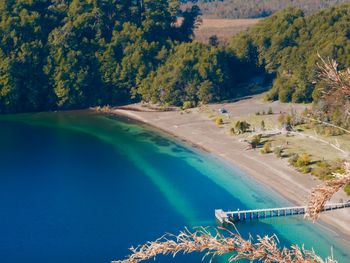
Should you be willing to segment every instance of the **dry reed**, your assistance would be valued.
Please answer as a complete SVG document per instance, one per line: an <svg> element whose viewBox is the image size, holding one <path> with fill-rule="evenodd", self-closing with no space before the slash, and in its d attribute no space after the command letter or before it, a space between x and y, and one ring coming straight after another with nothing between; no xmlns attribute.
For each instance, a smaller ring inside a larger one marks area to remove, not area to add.
<svg viewBox="0 0 350 263"><path fill-rule="evenodd" d="M338 69L338 64L335 60L331 59L323 59L320 55L319 57L323 63L319 64L318 65L319 71L319 75L320 79L326 82L330 88L324 92L326 96L332 95L333 92L340 92L344 95L346 96L350 96L350 68L346 69L348 70L340 71Z"/></svg>
<svg viewBox="0 0 350 263"><path fill-rule="evenodd" d="M289 249L286 248L280 249L278 245L278 240L276 236L257 237L257 242L254 243L252 239L245 239L240 235L227 231L229 234L228 238L217 229L210 230L202 227L193 232L186 229L176 236L168 234L155 241L130 249L132 253L129 257L124 260L114 261L111 263L136 263L154 258L158 255L171 255L175 257L178 253L188 254L194 252L206 252L203 258L209 258L211 262L214 257L229 254L228 262L233 262L241 259L256 260L268 263L273 262L296 263L332 263L337 261L330 258L324 260L318 256L312 251L294 245Z"/></svg>
<svg viewBox="0 0 350 263"><path fill-rule="evenodd" d="M334 178L328 181L312 190L308 204L306 212L305 217L314 221L318 219L320 214L322 211L327 201L331 199L333 195L348 184L350 184L350 163L345 163L345 173L343 174L338 173L334 174Z"/></svg>

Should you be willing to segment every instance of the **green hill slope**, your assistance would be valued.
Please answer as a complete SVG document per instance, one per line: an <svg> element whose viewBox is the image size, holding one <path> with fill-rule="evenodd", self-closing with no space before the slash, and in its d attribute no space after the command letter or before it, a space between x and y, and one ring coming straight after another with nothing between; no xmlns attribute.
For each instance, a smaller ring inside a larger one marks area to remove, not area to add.
<svg viewBox="0 0 350 263"><path fill-rule="evenodd" d="M350 4L346 4L339 6L323 10L310 16L305 16L303 12L299 9L290 8L280 12L264 20L256 26L248 31L234 37L230 44L230 48L241 58L265 67L268 72L277 74L272 89L269 93L269 99L280 99L281 101L308 102L318 97L318 89L322 87L322 83L314 84L317 72L318 53L323 57L331 57L339 62L341 68L350 67Z"/></svg>

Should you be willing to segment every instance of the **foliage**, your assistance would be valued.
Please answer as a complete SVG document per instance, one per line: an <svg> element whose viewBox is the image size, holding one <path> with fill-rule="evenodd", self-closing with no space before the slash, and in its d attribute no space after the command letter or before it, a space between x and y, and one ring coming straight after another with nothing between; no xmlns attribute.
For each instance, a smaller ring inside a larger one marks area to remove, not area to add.
<svg viewBox="0 0 350 263"><path fill-rule="evenodd" d="M269 107L267 114L270 115L274 114L273 113L273 111L271 107Z"/></svg>
<svg viewBox="0 0 350 263"><path fill-rule="evenodd" d="M311 174L322 180L328 180L334 177L331 175L337 170L328 163L324 161L320 161L316 163L316 167L313 168Z"/></svg>
<svg viewBox="0 0 350 263"><path fill-rule="evenodd" d="M302 167L310 165L311 159L310 155L306 153L304 153L299 156L298 157L297 161L296 162L296 166L298 167Z"/></svg>
<svg viewBox="0 0 350 263"><path fill-rule="evenodd" d="M348 185L345 185L344 190L346 194L350 196L350 184L346 184Z"/></svg>
<svg viewBox="0 0 350 263"><path fill-rule="evenodd" d="M267 154L272 152L271 148L271 144L270 142L266 142L263 147L260 151L262 154Z"/></svg>
<svg viewBox="0 0 350 263"><path fill-rule="evenodd" d="M274 149L274 153L276 157L281 158L282 158L283 150L283 148L281 147L275 147Z"/></svg>
<svg viewBox="0 0 350 263"><path fill-rule="evenodd" d="M261 122L261 126L260 124L262 130L265 130L265 123L263 119Z"/></svg>
<svg viewBox="0 0 350 263"><path fill-rule="evenodd" d="M238 133L238 134L242 134L248 131L251 125L245 121L237 121L235 125L235 128Z"/></svg>
<svg viewBox="0 0 350 263"><path fill-rule="evenodd" d="M222 118L221 117L217 117L215 120L215 122L217 126L221 126L224 122Z"/></svg>
<svg viewBox="0 0 350 263"><path fill-rule="evenodd" d="M192 105L194 104L190 101L184 101L183 104L182 109L185 110L189 109L194 107L196 105Z"/></svg>
<svg viewBox="0 0 350 263"><path fill-rule="evenodd" d="M310 173L312 170L311 166L310 168L311 161L311 157L309 154L305 153L304 153L300 155L298 154L294 154L289 158L288 163L297 168L297 170L303 173Z"/></svg>
<svg viewBox="0 0 350 263"><path fill-rule="evenodd" d="M139 84L165 60L169 51L181 41L190 41L200 12L197 6L181 11L177 0L164 0L154 1L148 0L128 1L106 0L96 1L68 0L64 1L50 0L4 0L0 4L0 113L88 107L96 105L117 104L131 100L131 93L137 97ZM183 23L179 26L175 22L179 15L183 17Z"/></svg>
<svg viewBox="0 0 350 263"><path fill-rule="evenodd" d="M278 122L282 125L289 125L287 126L291 125L291 121L292 119L291 115L287 114L280 114L278 118Z"/></svg>
<svg viewBox="0 0 350 263"><path fill-rule="evenodd" d="M242 91L236 88L238 84L246 81L249 76L243 72L245 63L236 59L234 55L221 47L210 46L195 42L179 44L172 49L171 53L167 60L155 71L150 74L150 75L140 82L140 86L137 93L141 95L143 100L147 102L158 102L162 104L181 105L183 101L190 101L195 104L213 102L234 97Z"/></svg>
<svg viewBox="0 0 350 263"><path fill-rule="evenodd" d="M316 64L319 60L317 54L327 57L331 57L338 60L340 69L350 66L350 41L348 28L350 24L350 18L349 11L350 4L343 5L322 10L310 16L305 16L302 10L294 8L288 8L275 14L272 16L263 20L256 26L247 31L235 36L230 43L230 47L237 56L263 67L269 72L276 75L272 88L268 94L268 99L275 100L279 99L284 102L310 102L319 96L319 92L324 84L322 82L315 84L316 74L315 75Z"/></svg>
<svg viewBox="0 0 350 263"><path fill-rule="evenodd" d="M257 134L259 135L254 135L251 140L250 143L253 149L254 149L260 145L261 144L262 134Z"/></svg>

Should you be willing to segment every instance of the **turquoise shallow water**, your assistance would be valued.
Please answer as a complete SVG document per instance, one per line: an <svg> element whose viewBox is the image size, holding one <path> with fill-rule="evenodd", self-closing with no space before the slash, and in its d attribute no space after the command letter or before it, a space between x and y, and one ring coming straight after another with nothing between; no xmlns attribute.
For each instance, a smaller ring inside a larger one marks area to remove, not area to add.
<svg viewBox="0 0 350 263"><path fill-rule="evenodd" d="M128 254L128 247L152 240L168 232L176 233L185 227L206 226L215 226L214 208L231 209L259 208L289 205L287 201L269 189L254 181L247 175L209 154L189 146L149 127L113 117L86 111L45 113L0 116L0 262L106 262L122 258ZM334 256L341 262L350 262L349 248L342 244L335 234L324 230L320 225L306 222L300 217L289 217L237 224L239 230L244 236L253 235L277 234L282 245L305 244L306 248L313 248L324 257L330 255L332 247ZM157 262L201 262L202 254L183 257L159 257Z"/></svg>

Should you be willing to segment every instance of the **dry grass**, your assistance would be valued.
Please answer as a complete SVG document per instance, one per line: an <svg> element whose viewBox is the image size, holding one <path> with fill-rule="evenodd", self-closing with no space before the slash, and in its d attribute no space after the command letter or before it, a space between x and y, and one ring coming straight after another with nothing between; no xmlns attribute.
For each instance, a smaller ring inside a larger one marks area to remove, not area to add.
<svg viewBox="0 0 350 263"><path fill-rule="evenodd" d="M312 190L309 202L307 206L307 211L305 217L314 221L317 220L327 201L331 199L333 195L348 184L350 184L350 163L345 163L345 174L334 174L334 179L328 181L324 184L319 186Z"/></svg>
<svg viewBox="0 0 350 263"><path fill-rule="evenodd" d="M213 19L203 18L202 24L195 31L195 38L199 41L203 43L208 43L209 38L213 35L216 35L221 43L227 43L232 36L253 26L258 23L260 19Z"/></svg>
<svg viewBox="0 0 350 263"><path fill-rule="evenodd" d="M231 254L227 262L233 262L241 259L256 260L268 263L273 262L296 263L310 263L337 262L330 258L324 260L316 255L313 251L309 251L294 245L289 249L285 248L279 249L277 236L272 236L258 237L256 243L251 239L245 239L238 234L230 232L228 237L224 235L217 229L210 230L202 227L193 232L186 229L178 235L174 235L168 234L155 241L150 242L135 248L130 249L132 253L129 257L124 260L114 261L111 263L136 263L154 258L158 255L170 255L175 256L179 253L186 254L196 252L206 252L203 258L209 258L211 262L214 257L226 254Z"/></svg>

